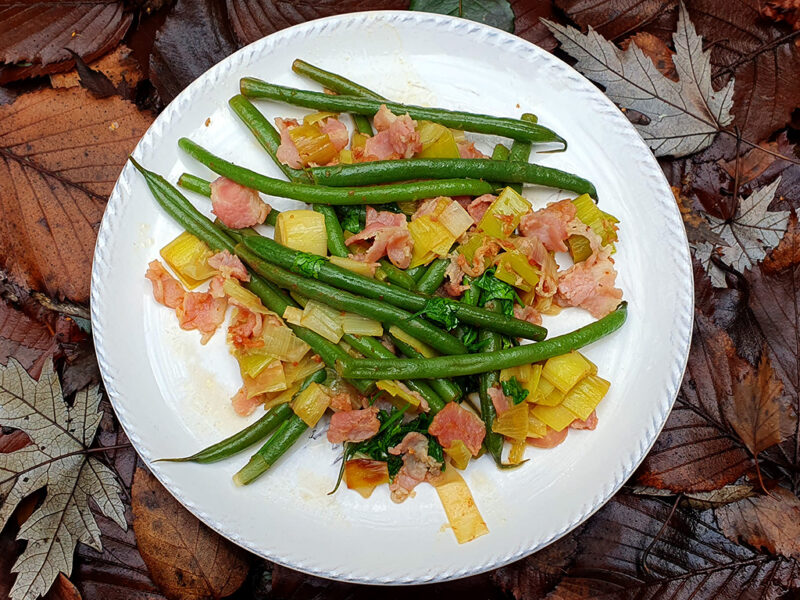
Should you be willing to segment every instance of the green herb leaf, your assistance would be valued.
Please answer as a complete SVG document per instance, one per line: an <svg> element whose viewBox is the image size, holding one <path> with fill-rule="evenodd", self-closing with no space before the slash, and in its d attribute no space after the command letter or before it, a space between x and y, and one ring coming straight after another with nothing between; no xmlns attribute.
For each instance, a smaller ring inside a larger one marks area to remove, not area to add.
<svg viewBox="0 0 800 600"><path fill-rule="evenodd" d="M292 267L292 271L303 276L314 278L318 278L320 269L325 262L323 257L314 254L299 252L295 258Z"/></svg>
<svg viewBox="0 0 800 600"><path fill-rule="evenodd" d="M515 301L524 304L513 287L495 277L496 266L488 269L478 278L471 283L471 286L481 290L480 301L480 305L484 306L488 301L492 300L499 301L503 313L508 316L513 316L513 306Z"/></svg>
<svg viewBox="0 0 800 600"><path fill-rule="evenodd" d="M340 221L343 230L353 233L358 233L364 229L366 222L366 209L364 205L354 205L352 206L336 206L335 211Z"/></svg>
<svg viewBox="0 0 800 600"><path fill-rule="evenodd" d="M460 341L466 346L470 353L476 353L480 351L489 343L489 339L479 340L478 331L474 328L469 327Z"/></svg>
<svg viewBox="0 0 800 600"><path fill-rule="evenodd" d="M427 300L423 309L411 317L423 316L442 325L448 330L452 330L459 324L454 303L450 300L440 297L435 297Z"/></svg>
<svg viewBox="0 0 800 600"><path fill-rule="evenodd" d="M514 32L514 14L510 4L507 0L412 0L409 6L410 10L429 12L461 17L496 27L512 33Z"/></svg>
<svg viewBox="0 0 800 600"><path fill-rule="evenodd" d="M519 404L525 400L529 393L529 390L523 388L522 386L516 378L512 376L509 380L501 382L502 389L505 396L511 399L515 405Z"/></svg>

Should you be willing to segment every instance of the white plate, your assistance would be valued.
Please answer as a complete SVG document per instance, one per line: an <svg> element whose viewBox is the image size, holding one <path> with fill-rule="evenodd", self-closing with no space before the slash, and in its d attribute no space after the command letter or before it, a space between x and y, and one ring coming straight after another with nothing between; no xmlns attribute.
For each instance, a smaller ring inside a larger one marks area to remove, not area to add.
<svg viewBox="0 0 800 600"><path fill-rule="evenodd" d="M221 332L203 348L198 333L179 330L174 313L156 304L144 275L148 262L181 230L155 203L141 178L129 164L123 170L111 196L97 240L91 298L95 344L104 381L120 421L140 455L174 496L214 530L259 555L307 573L356 582L392 584L442 581L489 570L525 556L568 532L600 507L632 473L654 441L675 399L688 353L693 305L691 266L684 230L673 196L657 163L630 123L597 88L557 58L518 37L465 20L414 12L376 12L344 15L305 23L273 34L237 52L198 78L156 119L135 150L136 159L174 182L184 170L211 178L212 174L178 151L177 138L186 135L235 162L277 176L279 171L229 110L226 100L238 91L239 78L248 75L299 87L318 88L290 72L295 57L343 74L398 101L513 116L530 110L569 141L568 153L535 156L536 161L578 173L596 183L602 207L621 219L617 280L629 303L629 320L621 331L585 350L613 386L600 407L597 431L572 431L565 443L553 450L528 449L529 462L515 471L498 471L485 456L464 473L491 533L465 545L457 545L433 488L421 485L415 497L398 506L391 502L385 485L368 500L345 488L331 496L339 454L326 440L319 426L259 481L241 490L230 479L251 453L212 465L153 463L154 458L186 455L242 428L245 422L234 415L229 400L241 383ZM591 321L584 311L571 309L545 323L555 335ZM568 195L551 190L525 189L536 207ZM269 117L303 114L284 105L259 103ZM204 213L210 213L208 200L189 194ZM480 138L478 147L489 152L496 139ZM298 203L269 198L281 210Z"/></svg>

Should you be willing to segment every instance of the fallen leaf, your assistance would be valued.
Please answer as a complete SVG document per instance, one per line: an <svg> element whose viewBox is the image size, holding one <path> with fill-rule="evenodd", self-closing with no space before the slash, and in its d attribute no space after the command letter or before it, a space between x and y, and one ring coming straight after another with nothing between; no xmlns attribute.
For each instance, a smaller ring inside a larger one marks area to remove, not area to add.
<svg viewBox="0 0 800 600"><path fill-rule="evenodd" d="M31 443L30 439L24 431L18 430L14 430L9 433L4 433L0 430L0 453L9 453L20 449Z"/></svg>
<svg viewBox="0 0 800 600"><path fill-rule="evenodd" d="M178 0L157 33L150 58L150 77L163 103L168 103L191 82L212 66L235 51L238 47L226 19L225 8L222 3L214 0ZM200 39L204 43L196 43Z"/></svg>
<svg viewBox="0 0 800 600"><path fill-rule="evenodd" d="M492 578L502 590L519 600L542 598L551 591L562 578L577 551L576 531L551 544L539 551L521 560L501 568L492 573Z"/></svg>
<svg viewBox="0 0 800 600"><path fill-rule="evenodd" d="M203 524L187 510L145 469L137 469L131 491L134 520L133 525L139 549L153 579L167 598L178 600L223 598L235 592L243 583L248 571L248 556L246 552L223 538Z"/></svg>
<svg viewBox="0 0 800 600"><path fill-rule="evenodd" d="M733 400L733 373L739 373L746 369L746 363L737 356L731 338L706 316L696 313L695 328L683 383L674 407L662 431L638 472L636 480L643 485L688 492L712 491L733 482L754 467L753 460L725 417L725 405Z"/></svg>
<svg viewBox="0 0 800 600"><path fill-rule="evenodd" d="M760 144L758 148L752 148L740 156L729 160L721 160L717 163L727 174L732 180L736 178L737 163L738 165L739 185L745 185L759 176L775 161L775 157L772 153L779 152L777 142L765 142Z"/></svg>
<svg viewBox="0 0 800 600"><path fill-rule="evenodd" d="M775 157L774 161L759 175L748 184L751 191L767 184L780 175L781 181L776 191L776 197L772 204L772 208L781 210L800 209L800 165ZM777 138L777 151L782 155L797 160L800 156L800 150L798 146L789 141L787 132L783 131Z"/></svg>
<svg viewBox="0 0 800 600"><path fill-rule="evenodd" d="M82 600L82 597L80 593L73 583L62 573L60 573L48 593L44 596L43 600Z"/></svg>
<svg viewBox="0 0 800 600"><path fill-rule="evenodd" d="M800 0L766 0L761 9L762 15L776 22L785 22L795 30L800 29ZM795 44L798 43L796 39Z"/></svg>
<svg viewBox="0 0 800 600"><path fill-rule="evenodd" d="M663 76L635 44L623 52L591 28L585 36L576 29L545 21L561 44L564 51L577 60L575 67L592 80L603 85L608 97L625 108L636 110L649 118L649 123L636 126L639 132L657 156L686 156L709 146L719 130L728 125L732 119L731 110L734 84L732 79L717 92L712 87L708 52L702 50L702 39L698 36L685 8L681 3L677 29L673 37L676 52L673 59L679 78L678 83Z"/></svg>
<svg viewBox="0 0 800 600"><path fill-rule="evenodd" d="M117 87L104 73L90 68L76 53L70 53L73 55L81 86L90 91L96 98L105 98L119 93L120 96L125 97L125 94L119 92Z"/></svg>
<svg viewBox="0 0 800 600"><path fill-rule="evenodd" d="M718 249L717 245L707 242L703 242L695 246L695 254L711 277L712 284L718 287L726 287L724 273L710 260L713 253L720 257L723 263L742 273L752 268L766 256L767 251L777 246L787 229L789 216L789 211L769 211L768 208L780 183L779 177L769 185L754 192L746 198L741 198L734 219L724 221L711 215L707 216L711 230L725 240L725 246Z"/></svg>
<svg viewBox="0 0 800 600"><path fill-rule="evenodd" d="M137 111L135 106L116 97L104 99L93 98L86 90L76 88L67 90L42 90L20 96L13 104L0 107L0 218L0 264L19 285L80 303L88 302L90 271L96 234L107 197L129 153L151 122L151 115Z"/></svg>
<svg viewBox="0 0 800 600"><path fill-rule="evenodd" d="M767 256L761 264L767 273L775 273L800 263L800 226L796 214L792 213L788 224L787 231L777 246Z"/></svg>
<svg viewBox="0 0 800 600"><path fill-rule="evenodd" d="M753 496L716 509L715 515L720 526L725 535L734 542L741 540L755 548L763 548L773 554L779 554L787 557L800 558L800 500L790 491L780 486L771 490L768 495Z"/></svg>
<svg viewBox="0 0 800 600"><path fill-rule="evenodd" d="M633 43L640 48L646 57L650 58L657 70L666 77L674 81L678 81L678 75L673 60L673 54L671 50L664 41L651 33L643 31L639 32L624 40L620 45L623 50L627 50L631 43Z"/></svg>
<svg viewBox="0 0 800 600"><path fill-rule="evenodd" d="M126 526L120 494L121 489L111 470L102 462L86 453L93 440L102 415L98 410L99 396L97 389L87 389L77 393L71 407L63 401L59 382L50 362L46 363L37 382L31 378L17 361L10 359L8 365L0 368L0 425L22 429L34 443L14 452L0 455L0 530L23 498L36 490L47 487L47 496L21 528L17 537L28 541L27 547L11 569L18 575L10 594L11 600L32 600L47 592L60 572L69 574L72 568L72 556L78 541L88 544L99 550L102 546L98 527L89 510L90 497L102 513L112 519L122 528Z"/></svg>
<svg viewBox="0 0 800 600"><path fill-rule="evenodd" d="M674 195L686 229L687 237L690 244L696 244L704 242L708 242L716 245L725 244L724 239L718 234L711 230L707 221L701 214L693 209L690 200L682 195L679 187L673 186L672 189Z"/></svg>
<svg viewBox="0 0 800 600"><path fill-rule="evenodd" d="M0 363L6 364L10 356L14 357L33 377L38 377L44 364L54 356L58 350L58 345L53 332L47 325L31 318L5 300L0 300Z"/></svg>
<svg viewBox="0 0 800 600"><path fill-rule="evenodd" d="M744 597L777 600L782 597L788 587L800 585L800 566L793 560L760 554L732 542L718 529L691 511L678 507L670 517L672 506L658 499L622 494L618 494L591 519L578 537L579 552L567 572L566 576L549 596L548 600L574 600L592 598L669 598L673 600L701 599L732 600Z"/></svg>
<svg viewBox="0 0 800 600"><path fill-rule="evenodd" d="M665 41L669 40L674 29L676 18L674 13L678 3L674 0L555 0L556 6L563 11L584 30L591 26L601 35L611 41L621 40L638 31L661 32L660 37Z"/></svg>
<svg viewBox="0 0 800 600"><path fill-rule="evenodd" d="M233 31L240 44L245 45L284 28L314 19L340 14L369 10L406 10L409 6L409 0L277 0L226 0L227 11Z"/></svg>
<svg viewBox="0 0 800 600"><path fill-rule="evenodd" d="M514 33L518 36L539 46L548 51L554 50L558 44L555 38L543 22L545 18L553 20L555 16L552 2L545 1L533 2L526 0L511 0L511 4L514 15Z"/></svg>
<svg viewBox="0 0 800 600"><path fill-rule="evenodd" d="M113 2L98 0L72 3L53 0L11 3L0 9L0 62L6 63L0 67L0 85L20 79L69 70L73 64L67 49L72 50L89 62L112 50L126 33L133 19L132 13L125 11L123 2Z"/></svg>
<svg viewBox="0 0 800 600"><path fill-rule="evenodd" d="M0 598L9 598L10 591L13 584L14 576L10 574L11 568L16 558L24 548L24 543L16 540L15 532L12 531L12 527L8 527L0 533Z"/></svg>
<svg viewBox="0 0 800 600"><path fill-rule="evenodd" d="M510 32L514 32L514 24L515 16L510 4L507 0L410 0L409 10L436 13L465 18L492 26Z"/></svg>
<svg viewBox="0 0 800 600"><path fill-rule="evenodd" d="M722 506L748 498L754 495L753 485L744 484L730 484L716 490L705 492L688 492L684 494L687 504L693 508L699 510L705 510Z"/></svg>
<svg viewBox="0 0 800 600"><path fill-rule="evenodd" d="M99 59L88 64L90 68L106 75L116 87L124 80L131 89L143 78L138 63L133 56L132 50L124 45L119 45L115 50ZM50 75L50 80L52 87L57 88L67 88L80 86L80 76L77 70Z"/></svg>

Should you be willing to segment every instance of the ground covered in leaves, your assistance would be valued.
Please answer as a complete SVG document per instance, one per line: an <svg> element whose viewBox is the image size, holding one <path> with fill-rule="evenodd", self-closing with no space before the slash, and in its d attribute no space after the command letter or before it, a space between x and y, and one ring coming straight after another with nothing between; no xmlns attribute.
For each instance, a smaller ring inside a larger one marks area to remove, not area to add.
<svg viewBox="0 0 800 600"><path fill-rule="evenodd" d="M87 304L94 239L107 197L127 155L160 110L200 73L238 48L282 28L317 17L367 9L414 9L459 14L509 30L569 61L597 83L624 109L658 156L683 215L695 259L696 319L687 371L675 408L648 458L619 494L579 529L539 553L493 573L413 591L462 598L743 598L800 598L800 230L797 223L800 204L800 85L800 3L796 0L689 0L684 7L675 0L362 0L176 0L0 3L0 366L0 597L61 599L370 598L376 589L328 582L253 558L214 534L176 503L136 458L104 397L92 349ZM380 590L381 597L403 597L405 590Z"/></svg>

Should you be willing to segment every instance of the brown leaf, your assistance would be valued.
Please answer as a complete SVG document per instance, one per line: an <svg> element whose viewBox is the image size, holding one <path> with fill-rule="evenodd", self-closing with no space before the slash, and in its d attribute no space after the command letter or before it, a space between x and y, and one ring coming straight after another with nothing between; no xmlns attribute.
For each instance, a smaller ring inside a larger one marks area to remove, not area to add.
<svg viewBox="0 0 800 600"><path fill-rule="evenodd" d="M710 242L714 244L719 244L724 243L721 236L711 230L706 219L698 212L694 210L689 199L681 194L679 187L673 186L672 190L682 217L686 231L688 240L692 244L706 242Z"/></svg>
<svg viewBox="0 0 800 600"><path fill-rule="evenodd" d="M679 508L670 516L672 506L660 500L622 494L618 494L590 520L578 538L579 551L566 576L548 598L554 600L646 598L679 600L700 599L731 600L745 597L775 600L782 597L787 587L800 585L800 566L795 561L756 553L729 540L717 529L691 511Z"/></svg>
<svg viewBox="0 0 800 600"><path fill-rule="evenodd" d="M555 0L556 5L585 30L590 25L609 41L619 41L638 31L650 31L666 42L671 38L677 18L675 10L677 6L677 0Z"/></svg>
<svg viewBox="0 0 800 600"><path fill-rule="evenodd" d="M740 185L745 185L761 175L775 160L774 155L759 148L773 152L778 152L778 146L777 142L765 142L760 144L758 148L752 148L737 158L729 160L720 160L718 163L731 179L735 179L736 175L737 161L739 170L739 181Z"/></svg>
<svg viewBox="0 0 800 600"><path fill-rule="evenodd" d="M121 44L112 52L95 61L88 64L90 68L106 75L116 87L124 80L132 89L143 77L137 61L134 59L131 49ZM80 86L80 78L77 69L69 72L50 75L50 81L53 88L67 88Z"/></svg>
<svg viewBox="0 0 800 600"><path fill-rule="evenodd" d="M792 266L800 263L800 227L797 216L793 213L790 219L787 231L779 244L765 259L762 264L765 271L769 273L775 273Z"/></svg>
<svg viewBox="0 0 800 600"><path fill-rule="evenodd" d="M695 329L686 371L680 393L665 426L650 453L639 470L638 481L644 485L669 489L673 491L710 491L735 481L753 466L753 462L745 447L727 421L723 407L733 399L733 374L746 368L746 363L737 356L731 338L707 317L698 313L695 319Z"/></svg>
<svg viewBox="0 0 800 600"><path fill-rule="evenodd" d="M795 30L800 29L800 0L766 0L761 11L764 16L776 22L784 21Z"/></svg>
<svg viewBox="0 0 800 600"><path fill-rule="evenodd" d="M186 86L212 66L235 51L238 46L227 22L222 2L211 0L178 0L157 33L149 63L150 77L163 103L168 103Z"/></svg>
<svg viewBox="0 0 800 600"><path fill-rule="evenodd" d="M754 496L753 486L746 484L730 484L719 489L707 492L695 492L683 494L688 505L698 510L704 510L721 506L747 498Z"/></svg>
<svg viewBox="0 0 800 600"><path fill-rule="evenodd" d="M241 45L245 45L284 28L317 18L358 11L373 10L403 10L408 8L409 0L246 0L225 0L232 29Z"/></svg>
<svg viewBox="0 0 800 600"><path fill-rule="evenodd" d="M90 270L97 228L103 212L106 199L127 156L152 120L149 114L138 111L135 106L118 98L96 99L83 89L43 90L21 96L12 104L0 107L0 196L4 199L0 208L0 266L8 271L12 280L20 285L80 303L88 301Z"/></svg>
<svg viewBox="0 0 800 600"><path fill-rule="evenodd" d="M541 1L533 2L525 0L511 0L511 6L515 16L514 29L515 34L549 51L553 50L557 45L557 41L548 28L540 20L544 18L555 21L555 15L552 1Z"/></svg>
<svg viewBox="0 0 800 600"><path fill-rule="evenodd" d="M630 44L633 43L640 48L647 57L650 58L654 65L662 74L671 79L677 81L678 79L677 71L672 58L673 53L664 41L653 34L645 31L641 31L622 41L620 45L623 50L627 50Z"/></svg>
<svg viewBox="0 0 800 600"><path fill-rule="evenodd" d="M26 433L20 430L15 430L6 434L0 431L0 453L9 453L20 449L26 446L30 443L30 439Z"/></svg>
<svg viewBox="0 0 800 600"><path fill-rule="evenodd" d="M46 361L55 355L58 350L58 344L54 336L54 331L46 324L35 320L13 306L7 300L0 300L0 363L6 364L9 357L15 357L33 377L38 378L42 368Z"/></svg>
<svg viewBox="0 0 800 600"><path fill-rule="evenodd" d="M768 355L764 352L756 374L751 368L746 368L740 377L733 383L733 406L726 405L726 417L741 439L754 456L766 449L781 442L786 428L783 416L787 410L781 401L783 385L775 376Z"/></svg>
<svg viewBox="0 0 800 600"><path fill-rule="evenodd" d="M61 572L48 592L43 598L43 600L82 600L82 597L80 593L73 583Z"/></svg>
<svg viewBox="0 0 800 600"><path fill-rule="evenodd" d="M115 47L125 34L133 19L132 14L125 11L123 3L104 0L70 3L50 0L8 4L0 10L0 62L7 64L0 66L0 85L20 79L69 70L74 65L67 49L71 49L88 61L95 60Z"/></svg>
<svg viewBox="0 0 800 600"><path fill-rule="evenodd" d="M715 514L722 530L728 538L735 542L741 540L756 548L763 548L773 554L779 554L787 557L800 558L800 499L787 489L778 487L771 490L768 495L750 497L716 509Z"/></svg>
<svg viewBox="0 0 800 600"><path fill-rule="evenodd" d="M577 551L576 532L573 532L526 558L501 568L492 573L492 577L502 590L519 600L537 598L542 598L551 591L562 578Z"/></svg>
<svg viewBox="0 0 800 600"><path fill-rule="evenodd" d="M203 524L189 512L145 469L137 469L131 491L134 520L133 525L140 552L154 580L168 598L177 600L222 598L235 592L243 583L248 571L248 556L245 551L224 539Z"/></svg>

